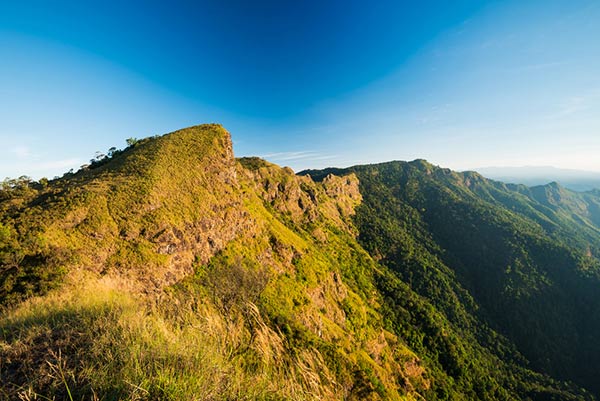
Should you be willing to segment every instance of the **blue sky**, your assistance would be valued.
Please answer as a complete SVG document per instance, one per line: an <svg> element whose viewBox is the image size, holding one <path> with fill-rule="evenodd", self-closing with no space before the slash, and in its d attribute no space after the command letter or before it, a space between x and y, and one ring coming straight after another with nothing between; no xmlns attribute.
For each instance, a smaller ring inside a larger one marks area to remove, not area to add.
<svg viewBox="0 0 600 401"><path fill-rule="evenodd" d="M11 2L0 0L0 177L24 175L53 177L87 162L98 151L125 146L125 139L164 133L204 122L220 122L232 133L236 155L258 155L295 170L419 158L456 169L496 166L546 165L600 171L600 3L594 0L468 1L291 2L269 1L110 2L48 1Z"/></svg>

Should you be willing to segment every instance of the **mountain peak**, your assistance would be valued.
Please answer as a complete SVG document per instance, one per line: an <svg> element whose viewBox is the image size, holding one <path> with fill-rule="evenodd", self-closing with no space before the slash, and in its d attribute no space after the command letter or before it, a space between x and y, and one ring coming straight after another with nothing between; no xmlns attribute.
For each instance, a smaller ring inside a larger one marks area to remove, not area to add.
<svg viewBox="0 0 600 401"><path fill-rule="evenodd" d="M39 218L32 225L44 222L43 232L49 237L47 246L79 253L77 268L120 277L126 286L135 287L143 291L153 291L175 282L190 273L194 259L205 262L229 240L247 228L242 213L235 160L230 135L221 125L206 124L181 129L165 135L143 139L92 166L53 182L30 199L24 199L15 212L24 206L33 211L34 206Z"/></svg>
<svg viewBox="0 0 600 401"><path fill-rule="evenodd" d="M135 145L133 151L143 153L142 157L159 162L165 162L172 158L177 158L177 164L182 165L186 163L192 163L184 167L188 169L197 167L206 162L223 162L229 164L234 163L234 158L231 137L228 131L218 124L203 124L182 129L157 137L150 138L142 142L139 146Z"/></svg>
<svg viewBox="0 0 600 401"><path fill-rule="evenodd" d="M125 150L115 152L110 156L83 167L74 175L65 174L67 181L74 181L78 184L100 178L124 176L146 179L151 177L158 180L167 174L169 179L175 179L177 174L181 173L185 174L199 169L203 170L211 165L219 165L219 169L224 164L230 167L235 164L230 133L218 124L203 124L182 129L160 136L155 136L133 141Z"/></svg>

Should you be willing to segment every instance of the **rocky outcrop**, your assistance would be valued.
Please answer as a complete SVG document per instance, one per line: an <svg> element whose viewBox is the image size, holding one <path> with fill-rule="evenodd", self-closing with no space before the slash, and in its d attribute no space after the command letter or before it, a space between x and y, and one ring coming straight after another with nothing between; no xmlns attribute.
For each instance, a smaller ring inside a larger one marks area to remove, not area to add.
<svg viewBox="0 0 600 401"><path fill-rule="evenodd" d="M51 222L28 228L32 232L39 231L47 249L62 249L65 255L78 254L76 259L57 259L56 264L67 270L89 270L101 275L119 277L127 288L145 292L157 292L191 274L195 265L204 265L233 239L254 237L261 229L248 206L257 197L270 209L292 224L305 225L326 219L346 230L351 230L350 218L360 198L356 176L328 177L322 184L313 182L309 177L296 176L291 169L279 167L259 159L235 160L230 134L219 125L210 124L183 129L163 136L140 141L95 169L87 169L57 182L31 202L39 205L40 222ZM298 250L287 252L274 246L270 251L279 257L292 259ZM315 234L322 241L326 240L326 234L316 227Z"/></svg>
<svg viewBox="0 0 600 401"><path fill-rule="evenodd" d="M310 176L296 176L290 168L284 168L262 161L259 168L245 169L246 175L262 198L269 206L288 217L296 224L306 224L322 219L328 219L336 222L339 227L351 231L350 217L354 215L354 210L360 203L362 199L359 189L357 177L353 174L343 177L330 175L320 183L314 182ZM258 164L257 158L239 160L242 166L246 165L251 161ZM317 230L316 234L320 239L324 239L322 233Z"/></svg>

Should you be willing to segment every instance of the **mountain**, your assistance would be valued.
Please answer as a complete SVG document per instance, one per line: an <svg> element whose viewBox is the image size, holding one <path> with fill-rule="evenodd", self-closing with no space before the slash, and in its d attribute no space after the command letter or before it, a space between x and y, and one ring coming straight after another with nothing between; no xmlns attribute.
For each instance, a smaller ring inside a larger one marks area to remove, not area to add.
<svg viewBox="0 0 600 401"><path fill-rule="evenodd" d="M587 400L599 396L600 349L595 342L600 330L598 283L600 279L600 192L576 193L555 184L534 188L491 181L475 173L457 173L420 160L295 173L258 158L234 158L228 131L212 123L134 142L81 170L51 181L5 180L0 193L0 393L7 399L189 400L194 399Z"/></svg>
<svg viewBox="0 0 600 401"><path fill-rule="evenodd" d="M579 193L568 190L555 183L531 188L491 181L476 173L459 173L436 167L422 160L411 162L394 162L377 165L303 172L318 180L326 174L357 174L365 200L358 209L356 219L359 231L359 242L421 295L427 298L452 321L463 327L468 327L456 306L469 304L459 298L462 291L472 298L472 315L476 322L475 327L489 327L507 339L529 362L527 366L562 380L571 380L597 393L600 356L595 340L600 332L598 241L600 209L600 192ZM434 263L423 257L429 253ZM414 238L419 238L420 244L412 244Z"/></svg>
<svg viewBox="0 0 600 401"><path fill-rule="evenodd" d="M589 191L595 189L600 189L600 172L594 172L569 169L561 169L553 167L535 166L528 166L526 167L495 167L477 168L475 170L484 176L489 178L507 183L522 184L530 186L544 185L553 182L559 182L562 186L575 191Z"/></svg>

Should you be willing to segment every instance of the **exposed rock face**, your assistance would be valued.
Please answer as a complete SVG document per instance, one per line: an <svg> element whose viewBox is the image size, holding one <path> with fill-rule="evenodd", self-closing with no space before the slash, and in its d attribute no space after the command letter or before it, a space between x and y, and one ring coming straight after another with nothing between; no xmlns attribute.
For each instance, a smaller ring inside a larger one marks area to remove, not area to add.
<svg viewBox="0 0 600 401"><path fill-rule="evenodd" d="M230 241L241 236L248 236L256 229L253 219L244 207L244 199L237 176L238 166L233 154L232 143L229 133L219 126L201 126L175 132L159 139L165 142L158 150L158 163L154 165L151 190L152 207L146 208L146 213L135 216L138 221L151 221L155 229L144 229L134 238L141 243L149 243L152 252L165 257L165 262L151 273L133 271L133 279L141 282L145 291L159 290L180 280L193 272L193 263L205 264Z"/></svg>
<svg viewBox="0 0 600 401"><path fill-rule="evenodd" d="M298 224L313 222L320 218L326 218L334 220L338 224L346 229L351 229L348 223L350 217L354 215L354 209L361 202L362 198L359 189L357 177L353 174L343 177L331 175L321 183L316 183L308 176L296 176L291 169L279 167L264 161L259 169L246 170L247 177L254 182L255 188L264 200L268 202L274 209L290 217L293 222Z"/></svg>
<svg viewBox="0 0 600 401"><path fill-rule="evenodd" d="M205 264L231 241L238 238L255 236L260 228L246 205L257 195L275 210L298 224L314 222L321 218L328 218L349 230L348 218L353 214L353 207L361 201L356 177L329 177L323 185L315 183L308 177L297 177L292 170L260 161L263 166L257 169L249 169L235 159L229 133L219 125L204 125L177 131L162 137L140 142L102 167L81 172L69 179L59 182L59 186L31 202L40 204L39 213L52 224L30 227L32 231L41 231L48 248L62 249L64 254L78 254L77 260L60 260L56 262L68 268L90 270L100 274L121 277L128 287L147 292L156 292L192 273L194 264ZM274 252L283 255L288 251L275 247ZM295 250L283 257L292 260Z"/></svg>
<svg viewBox="0 0 600 401"><path fill-rule="evenodd" d="M360 267L367 278L373 263L355 241L356 228L351 220L362 199L354 173L343 177L329 175L319 184L307 176L297 176L291 169L278 167L260 159L234 159L230 134L218 125L205 125L177 131L162 137L143 140L99 167L88 169L62 180L29 202L38 206L27 211L32 217L25 228L41 239L39 255L51 255L43 260L67 271L88 274L136 296L160 301L165 295L165 288L193 277L195 272L203 271L209 281L195 285L205 286L205 293L212 293L212 307L221 309L220 319L228 320L234 303L251 315L250 327L264 318L279 326L262 330L281 343L283 334L295 337L294 330L308 339L307 344L319 341L321 349L310 347L301 350L301 366L314 372L327 371L329 365L321 352L334 352L337 368L346 372L335 380L312 373L311 385L321 399L379 398L371 382L376 378L393 393L408 386L409 380L424 380L417 368L405 372L400 364L393 361L394 355L405 348L394 335L384 330L376 311L379 305L372 288L351 287L345 280L354 276L353 266ZM419 367L419 359L412 354L404 359ZM265 340L262 348L268 355L273 345ZM367 354L360 348L368 343Z"/></svg>

